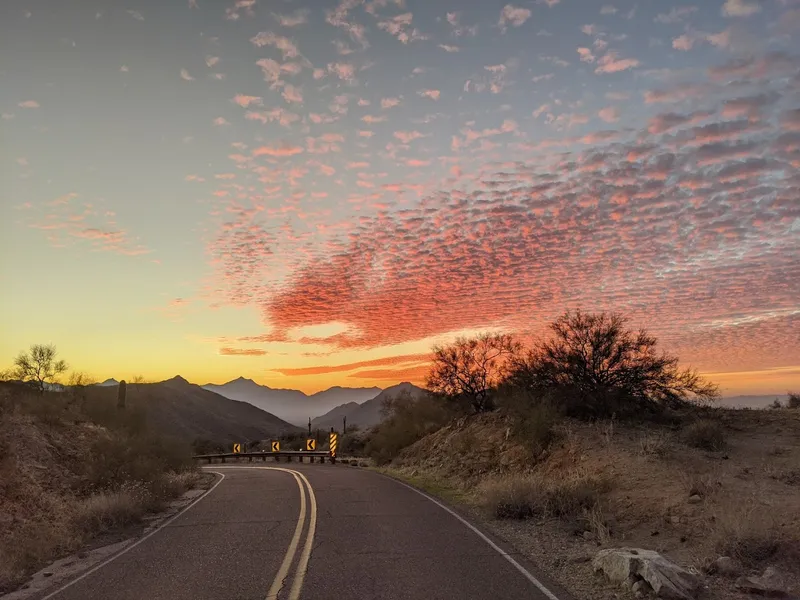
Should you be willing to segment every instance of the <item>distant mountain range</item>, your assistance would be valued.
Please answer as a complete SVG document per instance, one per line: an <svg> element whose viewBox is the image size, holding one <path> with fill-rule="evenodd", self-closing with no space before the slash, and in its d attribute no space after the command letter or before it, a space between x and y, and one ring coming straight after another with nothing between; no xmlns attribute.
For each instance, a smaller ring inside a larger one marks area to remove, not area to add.
<svg viewBox="0 0 800 600"><path fill-rule="evenodd" d="M404 382L387 388L375 397L360 404L353 402L337 406L325 414L312 420L312 427L323 429L327 429L331 427L341 430L344 417L347 417L347 426L356 425L362 428L368 428L378 424L382 419L381 410L384 400L390 397L394 398L403 393L407 393L414 397L418 397L426 392L423 389L408 382Z"/></svg>
<svg viewBox="0 0 800 600"><path fill-rule="evenodd" d="M127 390L126 404L132 408L141 407L144 411L149 426L166 435L189 441L201 438L217 442L244 442L268 439L272 437L302 431L300 428L248 403L230 399L191 383L179 376L157 383L140 384ZM86 392L97 398L102 398L115 406L117 398L117 390L110 382L87 387Z"/></svg>
<svg viewBox="0 0 800 600"><path fill-rule="evenodd" d="M335 387L310 395L298 390L286 389L277 389L258 384L250 379L240 377L224 384L205 384L203 388L230 399L247 402L284 420L299 426L305 426L309 419L329 411L339 405L349 403L359 405L379 395L383 391L379 387L363 388L351 388Z"/></svg>
<svg viewBox="0 0 800 600"><path fill-rule="evenodd" d="M717 405L729 408L765 408L771 405L777 399L784 407L788 401L788 394L771 394L767 395L742 395L726 397L722 398Z"/></svg>

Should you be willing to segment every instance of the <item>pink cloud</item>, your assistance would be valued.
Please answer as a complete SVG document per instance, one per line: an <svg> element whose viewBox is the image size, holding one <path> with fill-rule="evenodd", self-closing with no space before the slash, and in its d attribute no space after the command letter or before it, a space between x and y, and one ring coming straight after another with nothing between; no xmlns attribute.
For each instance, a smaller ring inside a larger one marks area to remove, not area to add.
<svg viewBox="0 0 800 600"><path fill-rule="evenodd" d="M438 100L440 97L440 90L430 89L425 89L427 90L422 90L418 92L419 95L433 100Z"/></svg>
<svg viewBox="0 0 800 600"><path fill-rule="evenodd" d="M610 51L598 60L598 66L595 70L596 73L613 73L623 71L639 66L640 62L636 59L618 59L616 52Z"/></svg>
<svg viewBox="0 0 800 600"><path fill-rule="evenodd" d="M598 116L604 121L609 123L618 121L620 115L619 110L615 107L605 107L599 111Z"/></svg>
<svg viewBox="0 0 800 600"><path fill-rule="evenodd" d="M255 157L261 156L280 157L286 157L296 155L301 153L304 151L302 147L296 146L292 146L288 144L285 144L279 147L263 146L257 148L252 151L252 155Z"/></svg>
<svg viewBox="0 0 800 600"><path fill-rule="evenodd" d="M515 6L511 4L506 4L502 10L498 21L498 25L504 32L508 25L515 27L519 27L522 25L531 17L532 13L529 9Z"/></svg>
<svg viewBox="0 0 800 600"><path fill-rule="evenodd" d="M34 100L29 100L18 103L20 104L17 105L22 108L31 109L40 108L40 104L36 101Z"/></svg>
<svg viewBox="0 0 800 600"><path fill-rule="evenodd" d="M756 1L749 2L746 0L726 0L721 10L721 14L726 17L749 17L761 11L761 7Z"/></svg>

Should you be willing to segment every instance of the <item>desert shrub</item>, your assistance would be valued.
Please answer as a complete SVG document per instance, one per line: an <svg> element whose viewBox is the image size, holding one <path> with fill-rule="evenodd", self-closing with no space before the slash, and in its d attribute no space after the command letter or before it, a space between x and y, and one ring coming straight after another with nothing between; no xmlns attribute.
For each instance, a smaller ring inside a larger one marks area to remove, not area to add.
<svg viewBox="0 0 800 600"><path fill-rule="evenodd" d="M204 438L196 438L192 443L192 453L197 455L221 453L224 451L223 444Z"/></svg>
<svg viewBox="0 0 800 600"><path fill-rule="evenodd" d="M521 476L511 475L487 480L482 483L479 490L482 504L496 519L522 519L537 516L565 518L576 517L595 507L603 493L609 490L609 482L602 478L579 471L575 471L563 477L553 478L537 474Z"/></svg>
<svg viewBox="0 0 800 600"><path fill-rule="evenodd" d="M800 409L800 393L788 393L788 400L787 404L788 408L793 409Z"/></svg>
<svg viewBox="0 0 800 600"><path fill-rule="evenodd" d="M498 402L511 421L511 431L516 441L522 445L534 456L540 455L551 443L557 436L555 427L561 416L549 394L545 393L534 393L519 389L505 388L499 397Z"/></svg>
<svg viewBox="0 0 800 600"><path fill-rule="evenodd" d="M716 551L736 559L746 566L755 568L772 559L786 543L785 539L773 515L766 506L760 506L754 500L744 502L733 502L720 506L716 512L712 534Z"/></svg>
<svg viewBox="0 0 800 600"><path fill-rule="evenodd" d="M661 458L665 457L669 454L670 446L670 439L666 433L658 431L653 431L642 434L639 440L639 454L643 456L652 456Z"/></svg>
<svg viewBox="0 0 800 600"><path fill-rule="evenodd" d="M495 406L495 391L505 378L507 362L520 350L520 345L507 334L482 334L472 338L460 338L448 346L434 346L431 369L427 379L427 389L460 408L466 408L477 413L491 411Z"/></svg>
<svg viewBox="0 0 800 600"><path fill-rule="evenodd" d="M657 340L642 329L637 332L627 329L625 317L615 313L584 314L579 311L575 313L567 312L550 325L552 337L538 344L524 355L516 353L512 356L508 381L515 386L529 390L552 390L567 414L578 418L631 417L639 418L646 413L661 414L667 409L684 407L690 399L711 400L718 398L718 388L689 369L679 369L677 356L656 352Z"/></svg>
<svg viewBox="0 0 800 600"><path fill-rule="evenodd" d="M716 451L723 450L726 446L726 434L723 425L719 422L707 419L700 419L686 426L682 433L682 438L686 444L693 447L711 451Z"/></svg>
<svg viewBox="0 0 800 600"><path fill-rule="evenodd" d="M412 444L426 435L439 429L451 419L453 414L448 405L428 395L415 398L409 394L401 394L395 398L388 399L384 406L385 420L370 431L365 444L365 453L379 465L387 464L400 453L402 449Z"/></svg>
<svg viewBox="0 0 800 600"><path fill-rule="evenodd" d="M347 434L343 434L340 439L340 443L339 454L346 456L363 456L365 451L366 443L366 439L364 434L358 430L354 430L349 427Z"/></svg>
<svg viewBox="0 0 800 600"><path fill-rule="evenodd" d="M144 513L146 507L150 502L150 492L145 485L139 482L129 482L114 491L102 491L82 499L77 503L74 519L75 526L86 534L91 534L120 528L138 521Z"/></svg>
<svg viewBox="0 0 800 600"><path fill-rule="evenodd" d="M681 482L687 496L691 497L695 495L706 498L712 494L719 486L719 482L710 474L688 473L682 475Z"/></svg>

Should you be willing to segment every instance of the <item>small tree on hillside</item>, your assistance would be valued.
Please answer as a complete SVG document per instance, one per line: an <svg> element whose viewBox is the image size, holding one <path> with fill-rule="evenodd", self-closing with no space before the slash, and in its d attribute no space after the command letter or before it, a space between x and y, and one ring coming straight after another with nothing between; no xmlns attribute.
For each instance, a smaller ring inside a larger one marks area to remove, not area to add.
<svg viewBox="0 0 800 600"><path fill-rule="evenodd" d="M678 357L656 351L657 340L644 330L634 332L626 329L626 319L617 313L584 314L579 311L574 313L567 312L549 326L554 335L515 362L510 379L510 383L527 390L558 390L567 412L576 416L608 416L614 413L631 413L641 409L659 410L665 407L680 407L692 396L712 401L718 397L718 386L702 379L694 370L678 368Z"/></svg>
<svg viewBox="0 0 800 600"><path fill-rule="evenodd" d="M792 409L800 409L800 393L794 393L788 392L788 399L787 406Z"/></svg>
<svg viewBox="0 0 800 600"><path fill-rule="evenodd" d="M63 360L56 360L57 351L54 345L33 344L28 352L21 352L14 361L14 375L17 379L33 384L41 394L46 388L47 384L53 383L58 377L68 369L67 363Z"/></svg>
<svg viewBox="0 0 800 600"><path fill-rule="evenodd" d="M465 402L477 413L489 411L494 408L493 392L502 381L505 375L505 368L510 359L519 351L520 345L508 334L483 334L473 338L459 338L451 345L433 347L433 362L426 384L430 391L455 402Z"/></svg>

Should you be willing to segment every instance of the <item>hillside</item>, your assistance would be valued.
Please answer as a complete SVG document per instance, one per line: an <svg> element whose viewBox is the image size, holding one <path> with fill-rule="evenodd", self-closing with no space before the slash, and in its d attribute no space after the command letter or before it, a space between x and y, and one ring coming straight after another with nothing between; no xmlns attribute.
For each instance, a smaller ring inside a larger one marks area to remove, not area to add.
<svg viewBox="0 0 800 600"><path fill-rule="evenodd" d="M363 428L368 428L378 424L382 419L381 410L384 400L406 392L416 397L424 393L423 389L408 382L404 382L385 389L375 397L361 404L351 403L338 406L327 413L312 420L312 426L322 429L331 427L340 428L342 424L342 418L346 416L348 425L354 425Z"/></svg>
<svg viewBox="0 0 800 600"><path fill-rule="evenodd" d="M127 403L132 409L143 408L148 423L154 430L166 435L189 441L199 438L220 442L246 441L263 439L301 430L295 426L246 402L232 400L188 382L179 376L159 383L128 385ZM113 406L116 402L117 388L92 386L85 391L93 398L102 398Z"/></svg>
<svg viewBox="0 0 800 600"><path fill-rule="evenodd" d="M655 550L677 563L703 574L709 600L749 597L735 588L736 577L760 575L768 565L782 572L786 589L800 590L800 411L715 409L687 415L667 426L605 422L592 424L566 419L557 428L557 437L548 449L535 459L510 434L513 424L498 412L460 419L404 449L389 470L457 503L563 583L575 597L596 600L612 597L634 598L592 572L590 560L599 549L623 546ZM687 431L698 416L719 423L725 440L718 451L694 447ZM720 556L732 556L736 571L726 575L716 572L709 565ZM508 518L509 509L516 511L539 502L554 503L540 513L513 513L523 518ZM496 518L501 509L506 518Z"/></svg>
<svg viewBox="0 0 800 600"><path fill-rule="evenodd" d="M159 511L199 480L189 444L157 435L147 427L140 412L132 408L117 410L114 402L88 388L40 394L15 383L0 383L0 554L0 595L15 588L30 574L56 558L84 548L87 543L104 545L97 537L107 535L106 544L115 541L127 527L134 527L150 513ZM163 401L166 393L157 397Z"/></svg>
<svg viewBox="0 0 800 600"><path fill-rule="evenodd" d="M343 403L352 402L359 404L376 396L381 392L381 388L350 388L334 387L308 396L302 391L287 389L276 389L258 384L250 379L240 377L224 384L205 384L203 388L231 399L249 403L284 420L299 426L306 425L309 418L326 412Z"/></svg>

